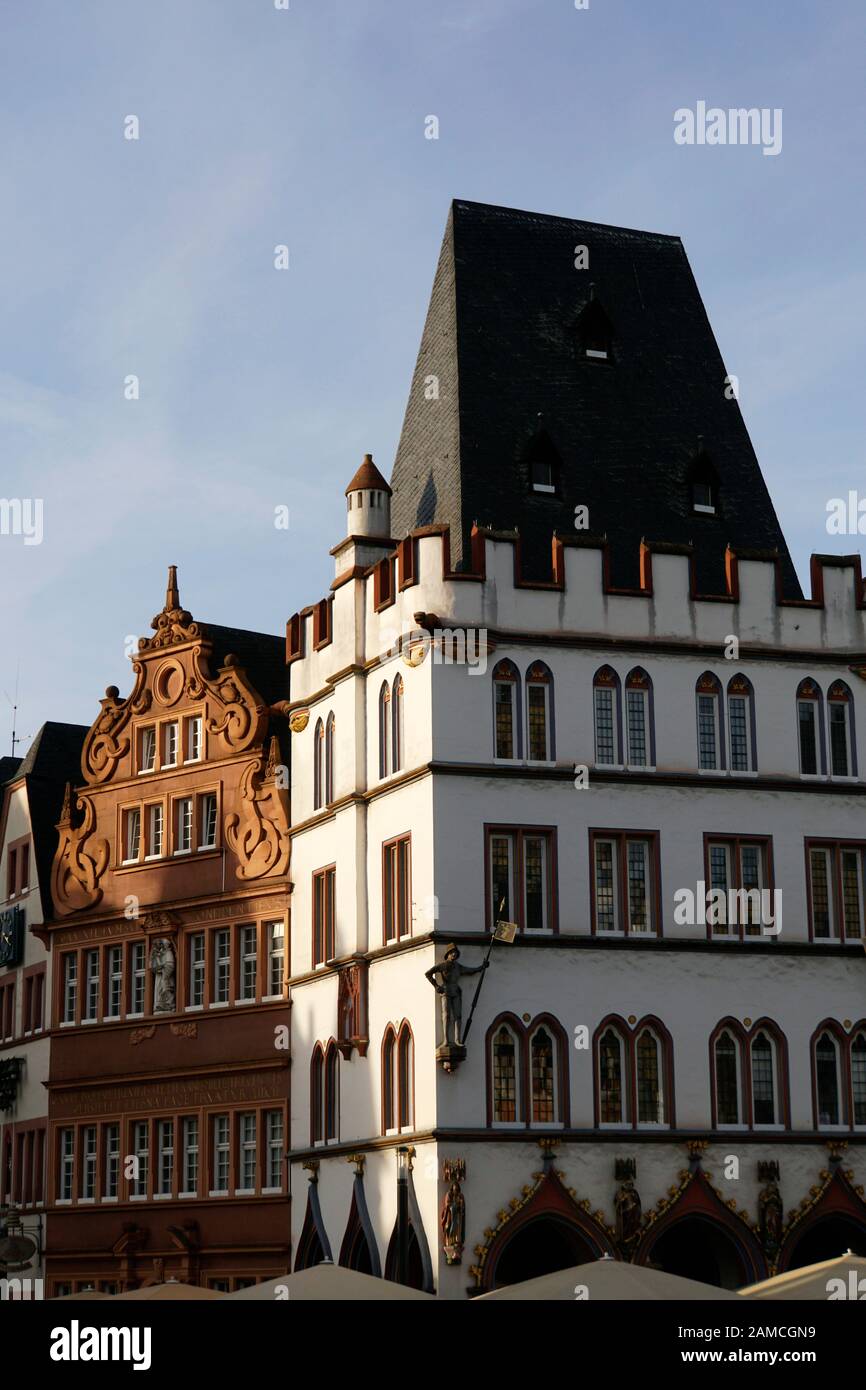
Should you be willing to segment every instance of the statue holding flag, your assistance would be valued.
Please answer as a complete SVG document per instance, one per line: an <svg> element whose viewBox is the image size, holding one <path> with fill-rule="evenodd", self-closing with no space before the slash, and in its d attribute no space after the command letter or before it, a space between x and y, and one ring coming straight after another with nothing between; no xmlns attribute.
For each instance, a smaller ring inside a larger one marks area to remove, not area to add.
<svg viewBox="0 0 866 1390"><path fill-rule="evenodd" d="M518 927L512 922L496 921L486 956L480 966L467 967L460 964L458 947L452 943L446 947L444 962L430 968L425 974L440 996L441 1004L442 1040L436 1051L436 1057L447 1072L453 1071L466 1056L466 1041L478 1001L485 972L489 966L493 940L499 940L512 943ZM480 974L465 1030L462 1030L462 976Z"/></svg>

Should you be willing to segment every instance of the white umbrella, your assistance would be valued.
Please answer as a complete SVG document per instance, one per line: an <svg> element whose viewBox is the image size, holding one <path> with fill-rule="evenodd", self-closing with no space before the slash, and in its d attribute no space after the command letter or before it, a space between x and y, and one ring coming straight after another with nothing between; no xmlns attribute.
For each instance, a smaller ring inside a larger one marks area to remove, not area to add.
<svg viewBox="0 0 866 1390"><path fill-rule="evenodd" d="M849 1250L845 1255L804 1267L788 1271L740 1290L740 1297L752 1299L772 1299L813 1301L856 1300L866 1294L866 1258L854 1255Z"/></svg>
<svg viewBox="0 0 866 1390"><path fill-rule="evenodd" d="M129 1300L176 1301L197 1301L221 1299L227 1296L220 1291L182 1283L178 1281L171 1280L164 1283L151 1285L114 1296L118 1299Z"/></svg>
<svg viewBox="0 0 866 1390"><path fill-rule="evenodd" d="M269 1280L228 1295L231 1300L280 1301L406 1301L429 1300L431 1295L388 1280L378 1278L326 1262L315 1267Z"/></svg>
<svg viewBox="0 0 866 1390"><path fill-rule="evenodd" d="M472 1301L627 1301L650 1300L658 1301L735 1300L740 1296L733 1292L651 1268L607 1257L497 1289Z"/></svg>

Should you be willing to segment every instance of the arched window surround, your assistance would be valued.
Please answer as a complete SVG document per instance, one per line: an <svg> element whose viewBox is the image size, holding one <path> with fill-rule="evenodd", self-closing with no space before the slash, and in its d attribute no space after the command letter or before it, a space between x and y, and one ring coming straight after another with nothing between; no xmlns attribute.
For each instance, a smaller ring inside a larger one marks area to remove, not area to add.
<svg viewBox="0 0 866 1390"><path fill-rule="evenodd" d="M392 737L391 741L392 761L392 772L396 773L402 770L405 754L404 705L404 684L402 676L398 673L393 680L391 693L392 719Z"/></svg>
<svg viewBox="0 0 866 1390"><path fill-rule="evenodd" d="M516 762L523 758L522 684L518 668L510 659L504 657L495 666L492 675L493 725L493 756L496 761ZM507 755L499 751L507 735L507 721L510 721L510 734L511 754ZM503 687L503 695L509 696L508 702L500 697L499 686ZM510 712L506 717L506 708Z"/></svg>
<svg viewBox="0 0 866 1390"><path fill-rule="evenodd" d="M826 776L827 764L827 751L825 729L823 693L819 684L812 677L805 677L798 685L795 697L795 713L800 776L805 778ZM814 744L814 770L804 766L808 750L804 742L807 728L811 728L811 740ZM801 705L814 708L810 721L803 721Z"/></svg>
<svg viewBox="0 0 866 1390"><path fill-rule="evenodd" d="M597 767L623 768L624 754L622 708L622 687L619 675L610 665L605 664L596 671L593 680L594 760ZM598 692L610 692L609 698L600 697ZM612 752L613 758L608 760Z"/></svg>
<svg viewBox="0 0 866 1390"><path fill-rule="evenodd" d="M709 1066L712 1124L714 1129L771 1132L790 1129L790 1107L787 1044L784 1034L773 1021L765 1017L745 1026L735 1018L728 1016L719 1021L709 1038ZM738 1063L740 1122L737 1126L720 1124L718 1117L716 1063L716 1042L725 1031L733 1037L739 1050ZM760 1033L765 1033L773 1045L774 1057L775 1104L778 1118L774 1125L762 1125L754 1123L754 1103L752 1061L752 1044Z"/></svg>
<svg viewBox="0 0 866 1390"><path fill-rule="evenodd" d="M325 773L325 738L323 721L320 717L315 724L313 750L314 766L313 773L314 807L315 811L322 809L324 795Z"/></svg>
<svg viewBox="0 0 866 1390"><path fill-rule="evenodd" d="M329 805L334 799L334 769L335 747L335 717L333 711L328 714L325 729L324 772L324 802Z"/></svg>
<svg viewBox="0 0 866 1390"><path fill-rule="evenodd" d="M675 1129L675 1090L673 1044L670 1034L664 1024L654 1015L646 1015L631 1026L621 1015L609 1014L597 1026L592 1039L593 1059L594 1124L596 1128L619 1128L632 1130L663 1129ZM621 1125L601 1121L600 1060L599 1044L609 1029L618 1034L623 1043L625 1073L622 1078L624 1120ZM639 1121L637 1047L641 1036L648 1031L654 1036L660 1049L660 1083L665 1117L663 1122Z"/></svg>
<svg viewBox="0 0 866 1390"><path fill-rule="evenodd" d="M722 685L718 677L711 671L704 671L696 680L695 697L698 770L700 774L711 775L723 773L726 769L726 723ZM715 702L712 707L713 726L709 726L710 707L707 702L711 699Z"/></svg>
<svg viewBox="0 0 866 1390"><path fill-rule="evenodd" d="M333 1038L325 1045L318 1041L313 1049L310 1066L310 1142L314 1147L336 1142L339 1138L339 1109L340 1053Z"/></svg>
<svg viewBox="0 0 866 1390"><path fill-rule="evenodd" d="M624 685L624 705L625 717L624 744L627 766L631 769L656 769L656 746L654 712L654 693L652 680L645 668L636 666L627 674ZM645 746L645 761L636 761L632 754L639 751L641 739L639 729L635 727L634 712L634 698L642 692L641 703L643 707L643 742Z"/></svg>
<svg viewBox="0 0 866 1390"><path fill-rule="evenodd" d="M415 1127L414 1035L407 1019L398 1026L389 1023L383 1036L381 1060L382 1098L381 1131L383 1135L412 1131Z"/></svg>
<svg viewBox="0 0 866 1390"><path fill-rule="evenodd" d="M487 1089L487 1124L489 1128L551 1130L568 1127L570 1115L568 1062L569 1056L568 1038L561 1024L552 1014L541 1013L526 1024L512 1012L503 1012L494 1019L486 1033L485 1046ZM494 1115L494 1070L493 1043L504 1026L515 1040L516 1089L516 1119L512 1121L495 1120ZM542 1028L549 1034L553 1045L554 1121L534 1121L532 1115L534 1102L531 1043L533 1038Z"/></svg>
<svg viewBox="0 0 866 1390"><path fill-rule="evenodd" d="M866 1040L866 1018L858 1020L847 1029L835 1019L827 1018L822 1021L815 1030L810 1040L810 1065L813 1105L813 1122L816 1130L829 1133L860 1132L866 1129L866 1098L860 1100L861 1115L858 1122L854 1080L854 1044L860 1039ZM821 1121L819 1107L817 1064L817 1044L826 1033L832 1037L837 1047L840 1114L839 1124L830 1124Z"/></svg>
<svg viewBox="0 0 866 1390"><path fill-rule="evenodd" d="M756 712L754 689L752 683L745 674L738 672L729 679L727 686L727 716L728 754L731 773L735 775L758 775ZM734 762L739 760L738 752L743 734L746 741L746 767L736 767ZM746 704L742 729L738 718L735 723L734 710L737 702L742 699Z"/></svg>
<svg viewBox="0 0 866 1390"><path fill-rule="evenodd" d="M537 763L552 762L556 760L554 681L553 673L544 661L533 661L528 668L524 677L526 713L526 735L525 744L528 761ZM533 688L544 691L543 709L545 758L534 757L533 740L533 712L536 707L530 693Z"/></svg>
<svg viewBox="0 0 866 1390"><path fill-rule="evenodd" d="M833 681L828 688L826 706L827 728L828 769L832 780L856 780L858 775L854 698L850 687L844 680L838 679ZM844 754L846 766L846 772L836 771L836 751L839 741L833 737L837 728L836 719L837 713L842 716L838 727L844 731Z"/></svg>
<svg viewBox="0 0 866 1390"><path fill-rule="evenodd" d="M385 779L391 775L392 763L392 742L393 734L391 700L391 690L387 681L383 681L379 691L378 702L379 744L379 779Z"/></svg>

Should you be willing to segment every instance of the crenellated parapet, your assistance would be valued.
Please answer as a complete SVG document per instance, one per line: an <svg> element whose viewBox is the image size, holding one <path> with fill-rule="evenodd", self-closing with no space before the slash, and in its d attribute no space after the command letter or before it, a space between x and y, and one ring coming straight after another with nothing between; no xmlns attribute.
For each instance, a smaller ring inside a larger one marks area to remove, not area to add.
<svg viewBox="0 0 866 1390"><path fill-rule="evenodd" d="M348 666L369 664L395 644L411 643L413 630L433 626L484 630L493 638L609 644L656 644L670 649L717 650L735 636L746 655L785 654L866 665L866 600L860 555L812 555L810 598L786 599L778 553L727 548L725 559L725 592L708 594L697 591L694 546L643 542L640 549L640 584L634 589L615 588L610 581L610 549L603 536L552 536L550 577L542 582L522 578L520 535L473 527L471 569L457 574L451 568L448 528L435 526L416 530L373 564L339 572L330 595L292 617L287 626L287 662L296 663L292 678L292 703L306 697Z"/></svg>

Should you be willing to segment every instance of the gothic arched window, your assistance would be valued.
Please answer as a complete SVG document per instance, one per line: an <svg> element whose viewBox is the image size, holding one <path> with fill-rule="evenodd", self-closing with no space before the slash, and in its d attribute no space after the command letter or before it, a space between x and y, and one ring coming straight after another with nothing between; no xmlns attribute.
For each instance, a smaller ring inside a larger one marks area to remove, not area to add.
<svg viewBox="0 0 866 1390"><path fill-rule="evenodd" d="M520 735L520 678L517 669L509 659L503 659L498 662L493 671L494 715L494 758L504 760L515 760L521 756Z"/></svg>
<svg viewBox="0 0 866 1390"><path fill-rule="evenodd" d="M553 733L553 679L549 668L541 661L533 663L527 670L525 684L526 698L527 740L528 760L542 762L554 760Z"/></svg>
<svg viewBox="0 0 866 1390"><path fill-rule="evenodd" d="M704 672L696 683L696 702L698 757L698 768L703 771L714 771L723 770L725 765L724 733L721 715L721 684L717 677L710 672Z"/></svg>
<svg viewBox="0 0 866 1390"><path fill-rule="evenodd" d="M402 769L404 754L404 686L402 676L398 673L393 682L392 689L392 771L396 773Z"/></svg>
<svg viewBox="0 0 866 1390"><path fill-rule="evenodd" d="M386 778L392 773L392 731L391 708L391 692L387 682L383 682L379 695L379 778Z"/></svg>
<svg viewBox="0 0 866 1390"><path fill-rule="evenodd" d="M652 716L652 683L646 671L640 667L636 667L627 675L625 683L626 744L627 755L626 760L630 767L646 767L655 765L655 743Z"/></svg>
<svg viewBox="0 0 866 1390"><path fill-rule="evenodd" d="M596 672L593 682L593 698L595 745L595 763L599 766L620 766L623 761L623 749L621 723L620 679L612 667L605 665Z"/></svg>
<svg viewBox="0 0 866 1390"><path fill-rule="evenodd" d="M831 776L842 778L856 776L856 746L854 736L854 707L850 689L844 681L834 681L828 690L827 707L829 754Z"/></svg>
<svg viewBox="0 0 866 1390"><path fill-rule="evenodd" d="M727 693L728 719L729 761L730 770L734 772L753 772L757 770L755 742L755 717L753 688L748 678L738 673L728 682Z"/></svg>
<svg viewBox="0 0 866 1390"><path fill-rule="evenodd" d="M332 711L328 716L326 725L325 740L324 781L324 801L329 805L334 799L335 716Z"/></svg>
<svg viewBox="0 0 866 1390"><path fill-rule="evenodd" d="M325 775L324 726L320 717L315 725L313 750L314 764L313 776L314 784L314 810L320 810L323 804Z"/></svg>

